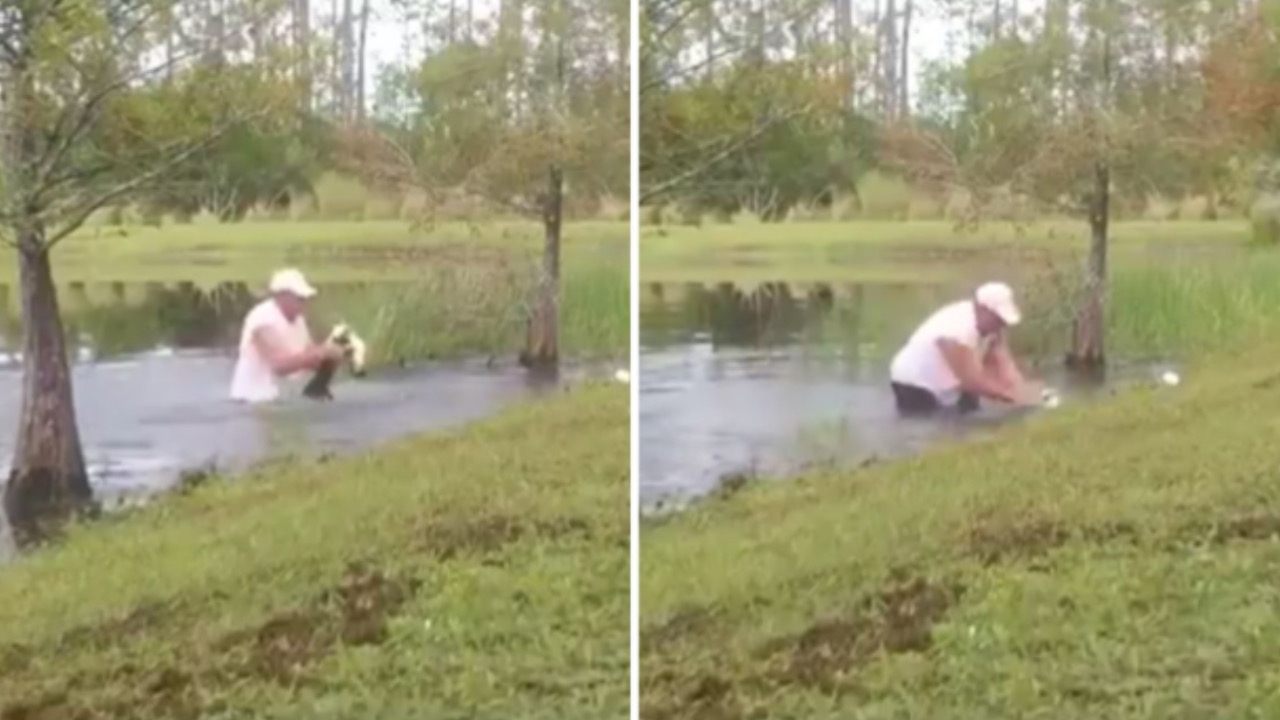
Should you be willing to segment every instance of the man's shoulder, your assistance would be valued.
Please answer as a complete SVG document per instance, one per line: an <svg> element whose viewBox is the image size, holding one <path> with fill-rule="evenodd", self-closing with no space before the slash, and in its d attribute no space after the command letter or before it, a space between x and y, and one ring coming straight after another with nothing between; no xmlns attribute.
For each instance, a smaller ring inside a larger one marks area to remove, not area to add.
<svg viewBox="0 0 1280 720"><path fill-rule="evenodd" d="M941 329L946 329L962 327L967 323L977 320L971 302L967 301L956 301L940 308L928 319L928 323Z"/></svg>
<svg viewBox="0 0 1280 720"><path fill-rule="evenodd" d="M274 301L269 298L259 302L246 314L245 325L255 327L267 324L273 324L278 322L282 317Z"/></svg>
<svg viewBox="0 0 1280 720"><path fill-rule="evenodd" d="M968 301L958 301L940 308L927 322L933 334L939 337L946 337L958 340L977 337L976 316L972 303Z"/></svg>

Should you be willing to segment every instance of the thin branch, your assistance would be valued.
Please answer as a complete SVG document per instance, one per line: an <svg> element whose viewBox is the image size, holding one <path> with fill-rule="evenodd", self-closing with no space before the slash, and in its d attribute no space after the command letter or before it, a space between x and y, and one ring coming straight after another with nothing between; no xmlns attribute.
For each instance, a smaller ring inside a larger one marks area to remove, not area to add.
<svg viewBox="0 0 1280 720"><path fill-rule="evenodd" d="M45 241L45 245L50 248L63 239L80 228L95 211L143 187L165 175L221 138L230 128L232 124L227 124L217 130L204 139L171 156L150 170L99 194L81 204L80 210L70 211L70 218L62 223L62 227L49 235Z"/></svg>
<svg viewBox="0 0 1280 720"><path fill-rule="evenodd" d="M639 202L643 204L655 197L665 194L705 173L715 166L749 146L775 126L808 111L807 105L773 117L758 125L749 133L732 142L723 149L673 177L641 190Z"/></svg>

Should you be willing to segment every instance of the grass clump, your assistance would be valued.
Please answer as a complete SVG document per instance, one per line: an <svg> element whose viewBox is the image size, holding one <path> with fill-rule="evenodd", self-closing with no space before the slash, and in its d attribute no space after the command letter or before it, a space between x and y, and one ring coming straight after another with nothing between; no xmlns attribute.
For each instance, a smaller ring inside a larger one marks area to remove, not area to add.
<svg viewBox="0 0 1280 720"><path fill-rule="evenodd" d="M936 449L914 459L760 485L644 529L640 576L642 717L647 718L1018 718L1048 716L1067 719L1267 716L1274 705L1280 626L1273 600L1280 592L1280 481L1276 480L1273 424L1280 419L1279 347L1273 343L1241 355L1218 357L1187 370L1180 388L1136 387L1110 400L1058 411L969 444Z"/></svg>
<svg viewBox="0 0 1280 720"><path fill-rule="evenodd" d="M275 718L436 717L623 718L628 706L628 406L626 390L594 386L530 405L458 431L403 441L366 455L315 465L277 465L270 474L204 485L135 513L126 521L77 528L63 543L5 568L0 576L0 717L144 720L180 717Z"/></svg>
<svg viewBox="0 0 1280 720"><path fill-rule="evenodd" d="M1280 194L1265 194L1256 199L1250 209L1250 221L1253 241L1260 245L1274 246L1280 244Z"/></svg>
<svg viewBox="0 0 1280 720"><path fill-rule="evenodd" d="M1165 267L1136 265L1118 268L1111 282L1108 312L1108 332L1114 347L1121 354L1146 356L1198 354L1218 348L1252 343L1273 335L1280 326L1280 285L1275 281L1280 269L1280 256L1267 252L1195 263L1181 262Z"/></svg>

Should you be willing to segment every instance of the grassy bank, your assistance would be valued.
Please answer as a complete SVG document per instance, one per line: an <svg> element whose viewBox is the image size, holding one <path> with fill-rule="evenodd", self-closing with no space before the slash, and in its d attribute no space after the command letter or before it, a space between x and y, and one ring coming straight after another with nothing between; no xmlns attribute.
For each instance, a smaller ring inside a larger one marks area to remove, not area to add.
<svg viewBox="0 0 1280 720"><path fill-rule="evenodd" d="M914 281L952 278L957 272L988 273L1043 263L1048 254L1085 253L1089 244L1086 224L1048 221L1021 226L996 222L960 231L954 223L943 221L882 222L854 221L850 222L804 222L645 227L640 240L641 279L646 282L721 281L748 282L775 281ZM1244 221L1194 222L1129 222L1114 224L1112 246L1114 263L1144 262L1185 251L1235 250L1249 242L1250 230Z"/></svg>
<svg viewBox="0 0 1280 720"><path fill-rule="evenodd" d="M973 444L938 449L915 459L750 489L644 530L641 558L643 718L658 718L1147 718L1272 717L1280 707L1280 615L1275 611L1280 592L1280 485L1275 472L1275 429L1280 420L1280 346L1273 344L1187 369L1182 387L1134 389L1106 402L1056 411Z"/></svg>
<svg viewBox="0 0 1280 720"><path fill-rule="evenodd" d="M581 389L452 433L410 439L365 456L309 466L279 466L233 482L211 484L126 518L78 530L62 545L0 570L0 718L383 718L625 718L628 687L628 404L623 387Z"/></svg>

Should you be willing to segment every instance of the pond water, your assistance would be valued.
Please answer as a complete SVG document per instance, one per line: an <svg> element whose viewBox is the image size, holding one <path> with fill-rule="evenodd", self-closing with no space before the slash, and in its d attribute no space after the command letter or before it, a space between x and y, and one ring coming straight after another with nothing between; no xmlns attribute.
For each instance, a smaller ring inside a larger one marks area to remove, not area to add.
<svg viewBox="0 0 1280 720"><path fill-rule="evenodd" d="M607 376L608 367L569 366L554 380L535 378L510 361L491 364L483 360L442 362L375 370L359 380L341 372L335 382L333 402L319 403L296 396L268 407L249 407L230 402L228 394L241 318L257 299L245 284L229 283L200 290L189 284L135 286L115 283L62 288L64 318L77 351L73 377L77 413L92 485L106 509L139 502L170 487L184 470L212 467L233 472L275 456L348 452L409 434L454 426L491 414L513 402L589 378ZM22 398L17 313L9 299L16 294L0 286L0 460L6 475ZM323 288L330 298L349 297L370 287L365 284ZM319 334L327 327L313 320L312 332Z"/></svg>
<svg viewBox="0 0 1280 720"><path fill-rule="evenodd" d="M849 466L913 454L935 444L974 436L1036 411L985 405L972 416L905 420L898 417L889 388L888 365L893 353L932 309L960 297L953 288L937 285L792 285L773 283L749 287L718 285L649 286L642 302L640 372L640 499L645 512L673 509L715 490L726 476L780 477L818 466ZM1032 362L1031 373L1059 391L1065 402L1078 402L1121 383L1149 381L1167 367L1159 363L1124 363L1111 366L1105 380L1069 376L1057 362Z"/></svg>

